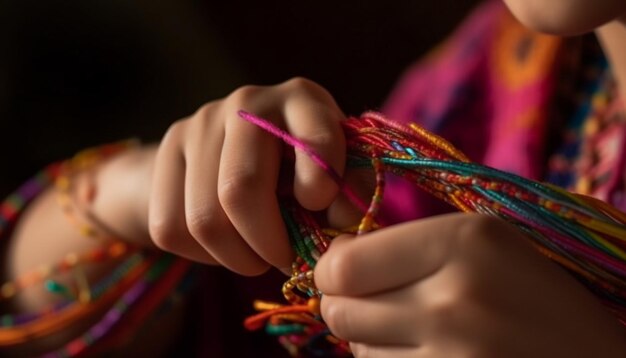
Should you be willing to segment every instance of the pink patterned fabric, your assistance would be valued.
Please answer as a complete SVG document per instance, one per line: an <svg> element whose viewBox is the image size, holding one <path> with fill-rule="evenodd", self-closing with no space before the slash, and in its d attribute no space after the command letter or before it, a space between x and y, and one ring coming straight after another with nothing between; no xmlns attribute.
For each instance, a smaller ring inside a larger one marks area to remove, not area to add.
<svg viewBox="0 0 626 358"><path fill-rule="evenodd" d="M570 109L559 97L564 92L574 92L575 82L568 88L558 88L565 69L573 68L581 54L580 39L567 40L530 31L517 22L500 1L489 1L477 9L443 46L408 70L390 96L382 111L391 118L403 122L410 121L418 123L449 140L473 161L533 179L542 180L546 179L547 164L557 142L563 141L563 116L569 116ZM388 178L390 184L383 210L386 222L399 222L450 211L451 208L395 178ZM605 150L604 157L615 156L622 148L621 141L616 148ZM617 169L618 160L611 160L612 169ZM611 196L605 192L599 199L607 200ZM626 195L620 195L620 200L626 203ZM619 169L619 178L623 178L623 170ZM583 147L595 146L586 142Z"/></svg>

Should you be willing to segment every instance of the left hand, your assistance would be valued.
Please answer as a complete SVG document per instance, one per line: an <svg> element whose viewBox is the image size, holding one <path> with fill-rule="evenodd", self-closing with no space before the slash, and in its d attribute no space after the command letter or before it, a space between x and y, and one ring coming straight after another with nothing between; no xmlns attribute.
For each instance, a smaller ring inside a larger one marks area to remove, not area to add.
<svg viewBox="0 0 626 358"><path fill-rule="evenodd" d="M315 267L315 283L324 294L321 304L322 316L336 336L349 341L356 357L600 357L624 356L626 349L624 329L590 293L563 270L537 253L520 231L500 220L481 215L451 214L390 227L356 238L338 237Z"/></svg>

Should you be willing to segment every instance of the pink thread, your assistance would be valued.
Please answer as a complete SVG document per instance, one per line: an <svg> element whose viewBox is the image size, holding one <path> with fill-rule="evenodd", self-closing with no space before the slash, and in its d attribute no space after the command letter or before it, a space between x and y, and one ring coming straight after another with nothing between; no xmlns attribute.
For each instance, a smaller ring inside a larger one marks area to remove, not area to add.
<svg viewBox="0 0 626 358"><path fill-rule="evenodd" d="M238 110L238 115L243 119L259 127L282 140L289 145L295 148L303 151L321 168L331 177L350 201L363 213L367 212L369 205L367 205L353 192L351 188L347 186L341 177L315 150L305 143L281 129L269 121L242 110Z"/></svg>

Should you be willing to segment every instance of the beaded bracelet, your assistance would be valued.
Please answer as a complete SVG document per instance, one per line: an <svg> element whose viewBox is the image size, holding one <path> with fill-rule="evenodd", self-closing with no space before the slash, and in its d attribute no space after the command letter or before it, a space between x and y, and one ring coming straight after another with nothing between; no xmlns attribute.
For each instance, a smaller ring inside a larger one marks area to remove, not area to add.
<svg viewBox="0 0 626 358"><path fill-rule="evenodd" d="M128 140L94 148L89 148L78 153L72 158L61 165L60 171L55 181L55 186L57 190L57 200L67 218L79 231L82 235L88 238L104 240L111 239L117 240L121 238L109 227L96 218L91 212L88 207L92 202L96 193L94 181L95 171L102 160L122 151L137 148L140 143L136 140ZM85 186L77 194L73 179L82 173Z"/></svg>
<svg viewBox="0 0 626 358"><path fill-rule="evenodd" d="M0 287L0 299L8 299L12 297L19 291L40 282L45 282L44 286L48 291L68 297L73 296L83 301L89 300L91 296L86 278L81 266L83 264L101 262L107 258L114 259L127 251L127 244L108 235L108 240L103 241L109 248L101 247L82 254L68 253L64 259L54 265L44 265L34 270L29 271L12 281L6 282ZM89 237L105 239L100 233L104 230L98 230L88 223L79 221L77 217L77 206L74 202L71 182L71 178L79 173L87 173L91 178L93 174L92 169L103 160L130 148L137 147L139 141L133 140L127 140L81 151L71 159L54 166L54 181L58 194L58 200L64 213L71 223L79 228L81 234ZM48 280L52 275L72 270L80 293L74 295L64 286L53 280ZM94 193L93 183L90 179L88 191ZM23 200L17 200L23 204Z"/></svg>
<svg viewBox="0 0 626 358"><path fill-rule="evenodd" d="M140 143L136 140L127 140L94 148L90 148L80 151L72 158L62 163L60 171L55 181L55 186L57 193L57 201L69 222L76 227L81 235L87 238L100 240L104 244L113 241L112 247L123 247L126 252L125 243L120 240L120 235L95 217L90 208L96 194L94 179L99 165L105 160L120 152L138 147ZM70 298L76 298L83 302L92 299L88 280L82 267L75 253L71 253L66 256L65 262L69 261L77 288L78 294L73 294L69 288L54 280L46 280L44 287L50 292ZM75 179L83 179L81 188L74 185ZM117 256L110 256L111 260Z"/></svg>
<svg viewBox="0 0 626 358"><path fill-rule="evenodd" d="M61 348L46 355L52 357L69 357L93 351L101 351L102 347L119 342L118 332L128 333L136 330L143 318L155 311L169 296L189 271L191 262L158 252L138 249L118 240L111 240L110 232L98 222L91 225L89 213L71 202L71 177L80 171L93 167L99 161L136 145L136 141L126 141L89 149L80 153L69 162L52 164L23 185L0 205L0 238L7 238L12 228L28 204L52 183L56 184L63 210L84 236L103 239L103 246L80 254L70 253L55 265L31 271L11 282L5 283L0 290L2 299L13 297L18 290L43 281L47 289L66 297L63 301L40 312L17 314L4 314L0 316L0 348L14 346L45 337L100 312L104 312L99 321L88 330ZM53 274L75 269L82 264L102 262L106 260L119 258L127 256L109 275L89 287L89 299L81 300L79 295L69 294L69 289L52 280L45 280Z"/></svg>
<svg viewBox="0 0 626 358"><path fill-rule="evenodd" d="M127 252L129 248L125 242L121 241L113 241L110 244L95 248L79 254L75 253L68 253L65 258L53 265L43 265L36 269L27 272L12 281L5 282L0 288L0 299L9 299L16 295L19 291L43 282L57 274L68 272L81 265L100 263L119 258ZM54 284L50 284L50 291L57 291L63 294L64 289Z"/></svg>

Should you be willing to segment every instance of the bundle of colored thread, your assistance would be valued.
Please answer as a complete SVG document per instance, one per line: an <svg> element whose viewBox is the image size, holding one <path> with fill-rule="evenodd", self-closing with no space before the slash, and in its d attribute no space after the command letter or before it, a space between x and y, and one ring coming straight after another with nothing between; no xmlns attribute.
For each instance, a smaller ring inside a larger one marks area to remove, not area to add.
<svg viewBox="0 0 626 358"><path fill-rule="evenodd" d="M378 209L384 190L385 174L399 176L465 212L475 212L498 217L518 227L540 252L569 270L603 302L622 323L626 325L626 214L597 199L570 193L564 190L471 162L449 143L415 124L405 125L389 120L379 113L367 112L359 118L350 118L342 123L347 140L349 166L372 167L377 177L377 186L368 208L359 202L328 164L308 146L264 120L245 112L240 112L240 116L279 137L297 149L304 151L336 180L346 195L363 209L364 215L359 228L351 231L358 234L375 229ZM340 233L336 230L320 228L313 213L309 212L292 200L283 205L283 215L293 247L299 256L293 265L291 278L283 285L283 293L289 305L281 305L258 301L254 306L262 312L246 320L245 324L248 329L257 329L264 326L267 332L279 336L280 341L294 356L302 353L313 356L334 355L350 355L347 344L333 337L321 319L319 309L320 293L314 285L313 272L316 262L328 247L332 238Z"/></svg>

